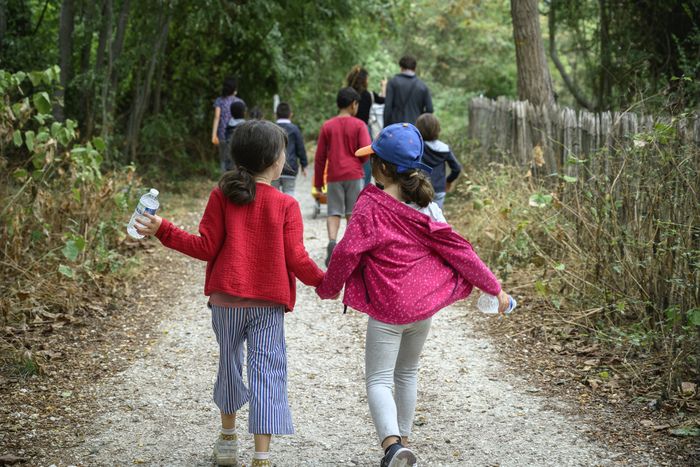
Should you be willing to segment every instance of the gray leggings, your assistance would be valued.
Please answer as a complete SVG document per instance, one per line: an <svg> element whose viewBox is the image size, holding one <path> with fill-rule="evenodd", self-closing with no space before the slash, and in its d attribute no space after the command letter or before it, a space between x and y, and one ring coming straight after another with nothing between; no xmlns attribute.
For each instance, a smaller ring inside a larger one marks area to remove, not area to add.
<svg viewBox="0 0 700 467"><path fill-rule="evenodd" d="M395 325L383 323L370 317L368 323L366 339L365 367L368 402L380 443L390 436L410 436L417 399L417 374L419 367L419 358L431 324L431 318L406 325ZM392 395L393 385L395 389Z"/></svg>

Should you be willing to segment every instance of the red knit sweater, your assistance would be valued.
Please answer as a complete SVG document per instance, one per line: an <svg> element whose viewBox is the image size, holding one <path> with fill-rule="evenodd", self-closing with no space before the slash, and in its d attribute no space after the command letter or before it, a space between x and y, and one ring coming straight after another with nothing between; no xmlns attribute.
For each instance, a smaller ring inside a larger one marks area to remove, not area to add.
<svg viewBox="0 0 700 467"><path fill-rule="evenodd" d="M199 235L190 234L164 219L156 235L163 245L207 262L204 295L219 292L238 297L269 301L281 304L291 311L295 305L296 285L295 276L307 285L318 286L324 274L308 255L303 243L303 225L299 205L293 198L268 185L260 183L256 184L256 196L253 202L244 206L237 205L228 200L219 188L213 189L199 226Z"/></svg>

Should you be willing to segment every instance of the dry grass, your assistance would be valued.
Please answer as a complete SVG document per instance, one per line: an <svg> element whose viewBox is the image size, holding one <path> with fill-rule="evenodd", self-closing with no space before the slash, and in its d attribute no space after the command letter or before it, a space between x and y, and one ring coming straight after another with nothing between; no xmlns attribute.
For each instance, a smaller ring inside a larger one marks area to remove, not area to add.
<svg viewBox="0 0 700 467"><path fill-rule="evenodd" d="M448 212L449 218L475 245L480 255L495 269L511 290L533 306L524 306L522 310L535 315L536 319L512 332L527 336L537 335L540 339L569 341L582 348L596 344L618 359L636 393L650 394L662 400L672 399L687 407L687 394L683 394L681 382L698 383L698 328L689 321L698 305L698 244L698 224L700 213L695 193L698 188L684 183L698 183L697 165L679 169L678 163L698 162L697 152L689 158L656 163L657 171L652 171L639 153L628 153L607 167L615 179L594 178L568 183L534 179L523 169L494 163L476 168L474 164L465 164L467 175L458 185ZM688 403L697 410L697 400ZM629 160L636 156L633 169Z"/></svg>

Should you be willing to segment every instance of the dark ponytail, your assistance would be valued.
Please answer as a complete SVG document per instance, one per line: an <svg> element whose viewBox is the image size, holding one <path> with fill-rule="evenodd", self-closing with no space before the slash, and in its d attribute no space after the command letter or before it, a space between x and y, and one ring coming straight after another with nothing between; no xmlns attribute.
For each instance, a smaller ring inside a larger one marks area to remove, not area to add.
<svg viewBox="0 0 700 467"><path fill-rule="evenodd" d="M239 205L245 205L255 200L256 186L255 176L264 171L275 163L279 157L284 157L287 141L286 131L274 123L262 120L251 120L238 125L232 133L230 147L231 155L234 165L233 170L226 172L219 181L219 187L227 198L232 202Z"/></svg>
<svg viewBox="0 0 700 467"><path fill-rule="evenodd" d="M434 199L434 190L430 181L423 171L415 169L408 172L398 174L398 181L400 185L401 193L402 197L411 201L421 207L426 207Z"/></svg>
<svg viewBox="0 0 700 467"><path fill-rule="evenodd" d="M434 190L429 179L425 173L417 169L413 169L403 173L398 173L396 165L382 160L374 154L371 159L373 173L376 179L378 173L385 178L399 184L401 196L404 200L412 202L421 207L425 207L434 199Z"/></svg>
<svg viewBox="0 0 700 467"><path fill-rule="evenodd" d="M231 171L225 173L219 181L219 187L228 199L235 204L244 205L252 202L255 198L256 186L254 177L248 171L235 166Z"/></svg>

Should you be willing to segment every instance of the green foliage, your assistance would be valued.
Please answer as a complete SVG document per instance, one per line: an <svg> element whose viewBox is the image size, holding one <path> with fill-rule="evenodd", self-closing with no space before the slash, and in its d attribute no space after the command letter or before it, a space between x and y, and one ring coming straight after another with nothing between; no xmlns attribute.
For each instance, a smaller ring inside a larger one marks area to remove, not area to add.
<svg viewBox="0 0 700 467"><path fill-rule="evenodd" d="M620 109L635 105L643 99L647 108L681 111L686 108L692 108L698 104L700 71L700 4L693 0L669 0L661 2L618 2L607 0L588 0L572 2L560 0L549 0L546 4L545 12L556 4L557 32L557 50L572 78L598 109ZM557 72L552 71L562 103L569 105L575 104Z"/></svg>
<svg viewBox="0 0 700 467"><path fill-rule="evenodd" d="M697 284L700 280L700 208L697 195L700 191L700 153L695 145L686 143L674 124L658 124L651 131L634 135L634 144L626 148L612 147L585 160L572 156L570 163L577 167L577 176L534 179L520 169L493 163L481 166L477 160L467 160L464 166L473 168L467 179L458 186L460 208L450 213L490 265L505 279L515 272L532 278L532 292L571 324L587 309L580 321L582 328L594 331L597 339L635 354L660 352L666 360L664 384L671 384L677 375L686 374L699 350L700 306Z"/></svg>
<svg viewBox="0 0 700 467"><path fill-rule="evenodd" d="M0 240L5 245L0 286L4 303L4 322L13 323L22 317L30 319L35 310L51 308L63 312L75 306L70 303L83 294L91 294L102 272L115 272L128 261L118 250L119 242L124 238L123 224L128 215L127 196L130 191L132 169L104 175L101 169L102 153L106 148L105 141L98 137L80 144L77 122L72 120L56 121L50 111L59 104L54 97L59 71L55 66L43 71L10 73L0 69L0 154L0 166L9 168L0 178ZM32 291L30 300L23 298L27 291Z"/></svg>

